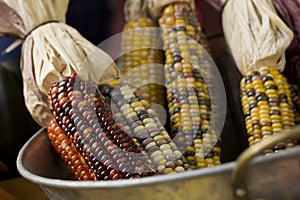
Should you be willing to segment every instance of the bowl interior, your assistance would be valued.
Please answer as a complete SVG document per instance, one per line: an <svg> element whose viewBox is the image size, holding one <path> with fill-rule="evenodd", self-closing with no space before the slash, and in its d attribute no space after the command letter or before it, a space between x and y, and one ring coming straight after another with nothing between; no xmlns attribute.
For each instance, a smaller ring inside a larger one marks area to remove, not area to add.
<svg viewBox="0 0 300 200"><path fill-rule="evenodd" d="M24 146L22 150L21 148L20 154L23 156L20 158L18 158L18 169L21 173L27 170L29 172L38 176L48 178L57 179L70 180L72 176L71 175L67 167L60 158L53 148L47 136L46 129L40 129Z"/></svg>

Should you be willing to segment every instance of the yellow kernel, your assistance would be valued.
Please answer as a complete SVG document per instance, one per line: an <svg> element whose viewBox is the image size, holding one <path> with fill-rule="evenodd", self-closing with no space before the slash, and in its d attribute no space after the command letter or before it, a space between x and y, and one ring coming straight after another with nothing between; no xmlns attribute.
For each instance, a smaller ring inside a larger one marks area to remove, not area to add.
<svg viewBox="0 0 300 200"><path fill-rule="evenodd" d="M176 172L184 172L185 170L183 167L179 166L178 165L175 169Z"/></svg>
<svg viewBox="0 0 300 200"><path fill-rule="evenodd" d="M180 25L184 26L185 24L185 20L181 19L178 19L175 21L176 25Z"/></svg>
<svg viewBox="0 0 300 200"><path fill-rule="evenodd" d="M174 170L171 168L166 168L163 172L163 174L170 174L174 173Z"/></svg>
<svg viewBox="0 0 300 200"><path fill-rule="evenodd" d="M260 114L260 119L270 119L270 115L268 114L262 114L261 116Z"/></svg>
<svg viewBox="0 0 300 200"><path fill-rule="evenodd" d="M191 32L195 32L195 30L193 26L191 25L187 25L186 27L187 31Z"/></svg>
<svg viewBox="0 0 300 200"><path fill-rule="evenodd" d="M273 114L275 115L271 115L270 117L272 120L276 119L280 120L281 118L281 116L279 115Z"/></svg>
<svg viewBox="0 0 300 200"><path fill-rule="evenodd" d="M266 89L262 87L263 88L258 88L254 91L257 93L265 93L266 91Z"/></svg>
<svg viewBox="0 0 300 200"><path fill-rule="evenodd" d="M245 85L245 90L247 90L251 88L253 88L253 84L251 83Z"/></svg>
<svg viewBox="0 0 300 200"><path fill-rule="evenodd" d="M159 161L157 165L161 166L166 164L167 162L167 160L165 159L163 159Z"/></svg>
<svg viewBox="0 0 300 200"><path fill-rule="evenodd" d="M111 81L110 81L109 85L112 87L115 87L119 82L120 81L115 79Z"/></svg>
<svg viewBox="0 0 300 200"><path fill-rule="evenodd" d="M250 136L248 139L248 141L250 144L253 143L253 136Z"/></svg>
<svg viewBox="0 0 300 200"><path fill-rule="evenodd" d="M277 84L273 81L269 80L270 81L267 81L264 83L265 87L272 86L270 85L275 85Z"/></svg>
<svg viewBox="0 0 300 200"><path fill-rule="evenodd" d="M261 115L265 115L265 114L269 115L269 110L262 109L260 110L259 111L260 116Z"/></svg>
<svg viewBox="0 0 300 200"><path fill-rule="evenodd" d="M263 132L266 131L272 131L272 127L270 126L266 126L262 127L261 131Z"/></svg>
<svg viewBox="0 0 300 200"><path fill-rule="evenodd" d="M263 83L261 79L257 79L252 81L253 86L258 86L258 85L262 86L263 84Z"/></svg>
<svg viewBox="0 0 300 200"><path fill-rule="evenodd" d="M258 101L257 104L260 108L262 105L269 105L267 101L263 100L264 101Z"/></svg>
<svg viewBox="0 0 300 200"><path fill-rule="evenodd" d="M200 158L202 159L197 160L197 168L203 168L207 166L206 160L204 158Z"/></svg>
<svg viewBox="0 0 300 200"><path fill-rule="evenodd" d="M173 15L174 13L174 7L170 5L171 6L167 6L164 10L164 15Z"/></svg>
<svg viewBox="0 0 300 200"><path fill-rule="evenodd" d="M246 128L247 130L252 128L252 124L248 123L246 126Z"/></svg>
<svg viewBox="0 0 300 200"><path fill-rule="evenodd" d="M282 123L282 124L287 126L291 126L291 121L289 120L284 120Z"/></svg>
<svg viewBox="0 0 300 200"><path fill-rule="evenodd" d="M282 131L282 128L273 128L273 133L277 133Z"/></svg>
<svg viewBox="0 0 300 200"><path fill-rule="evenodd" d="M266 94L277 94L277 90L273 89L268 89L267 91L266 89Z"/></svg>
<svg viewBox="0 0 300 200"><path fill-rule="evenodd" d="M253 135L260 135L261 134L261 130L257 129L256 128L253 132Z"/></svg>
<svg viewBox="0 0 300 200"><path fill-rule="evenodd" d="M262 105L261 104L260 109L269 110L270 110L270 106L268 105Z"/></svg>

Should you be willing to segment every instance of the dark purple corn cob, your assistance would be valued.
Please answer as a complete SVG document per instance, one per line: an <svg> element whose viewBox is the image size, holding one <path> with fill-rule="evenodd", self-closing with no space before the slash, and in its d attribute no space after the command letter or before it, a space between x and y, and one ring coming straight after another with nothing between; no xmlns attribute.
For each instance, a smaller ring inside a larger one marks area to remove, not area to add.
<svg viewBox="0 0 300 200"><path fill-rule="evenodd" d="M89 166L92 172L96 174L96 180L108 180L143 177L156 174L156 171L148 164L147 157L141 153L141 149L136 145L132 137L119 128L114 119L110 106L94 85L86 81L82 80L76 74L71 77L66 77L61 81L53 84L49 91L48 102L54 118L61 129L69 138L85 161Z"/></svg>

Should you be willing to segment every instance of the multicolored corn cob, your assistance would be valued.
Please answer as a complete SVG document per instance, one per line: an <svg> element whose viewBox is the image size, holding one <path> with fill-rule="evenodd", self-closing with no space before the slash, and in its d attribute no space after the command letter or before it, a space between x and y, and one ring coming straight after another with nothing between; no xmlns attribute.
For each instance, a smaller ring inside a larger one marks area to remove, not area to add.
<svg viewBox="0 0 300 200"><path fill-rule="evenodd" d="M168 174L181 172L189 170L189 166L178 148L171 139L167 131L166 131L153 110L150 108L150 104L145 100L143 98L139 92L124 82L116 80L110 83L111 91L111 105L116 117L116 120L122 129L129 134L133 136L137 145L143 149L143 153L148 156L149 163L153 165L158 172L158 174ZM106 88L105 86L100 88Z"/></svg>
<svg viewBox="0 0 300 200"><path fill-rule="evenodd" d="M67 165L69 169L71 174L73 175L75 179L80 180L96 180L96 175L94 171L93 173L89 167L89 166L77 150L76 148L70 139L63 131L58 125L54 118L52 119L49 126L48 127L48 137L52 143L52 145L57 152L61 157L63 160Z"/></svg>
<svg viewBox="0 0 300 200"><path fill-rule="evenodd" d="M247 132L249 136L248 140L250 146L271 135L280 133L284 129L292 128L295 124L295 119L293 111L293 106L289 86L284 76L274 67L262 67L255 71L249 71L241 81L241 97ZM274 152L296 145L296 141L287 141L276 145L273 149L266 151L266 153Z"/></svg>
<svg viewBox="0 0 300 200"><path fill-rule="evenodd" d="M109 105L98 91L95 86L88 82L82 80L76 75L70 77L66 77L61 81L53 84L49 91L48 102L54 118L59 127L69 139L90 169L91 173L94 173L97 180L110 180L142 177L156 174L156 171L148 164L147 159L141 152L141 150L129 135L120 129L114 119L114 117ZM55 128L52 124L49 129L51 132ZM63 145L62 142L55 147ZM53 143L54 137L50 137ZM56 140L59 142L62 140ZM48 135L53 136L53 134Z"/></svg>
<svg viewBox="0 0 300 200"><path fill-rule="evenodd" d="M215 166L220 164L220 147L217 146L218 140L217 134L211 127L211 101L207 85L202 76L205 72L207 66L204 57L205 49L200 44L203 40L201 28L194 12L187 3L175 3L165 8L159 21L159 25L163 30L162 34L165 52L165 77L167 92L168 107L170 116L172 134L175 142L184 154L192 169Z"/></svg>
<svg viewBox="0 0 300 200"><path fill-rule="evenodd" d="M138 19L130 21L126 23L123 29L122 35L121 48L123 55L121 56L122 66L122 73L127 82L137 87L138 91L141 92L146 101L147 101L151 104L159 104L164 107L166 105L165 98L165 88L163 84L164 82L163 69L162 65L164 60L163 57L163 52L159 46L161 42L160 39L158 29L153 28L158 26L152 19L143 17Z"/></svg>

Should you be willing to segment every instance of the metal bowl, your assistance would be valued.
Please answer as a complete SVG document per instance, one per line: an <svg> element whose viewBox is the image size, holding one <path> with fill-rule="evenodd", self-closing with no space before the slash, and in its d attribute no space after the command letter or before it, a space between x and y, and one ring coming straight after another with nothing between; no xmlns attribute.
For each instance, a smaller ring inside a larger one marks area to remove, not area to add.
<svg viewBox="0 0 300 200"><path fill-rule="evenodd" d="M236 198L236 193L233 189L232 174L237 164L236 162L227 163L211 168L202 169L171 175L164 175L152 177L148 177L131 180L103 181L78 181L70 179L70 175L66 167L54 151L47 137L46 129L41 129L24 145L19 154L17 160L17 166L20 173L26 179L39 185L50 199L60 200L61 199L70 199L74 200L79 199L101 199L105 200L114 199L125 199L123 200L141 199L145 200L152 199L187 199L191 200L196 199L214 200L219 199L225 200ZM300 147L296 147L280 153L268 156L259 156L254 158L249 164L246 171L248 192L246 196L250 199L300 199L300 170L299 166L300 156Z"/></svg>

